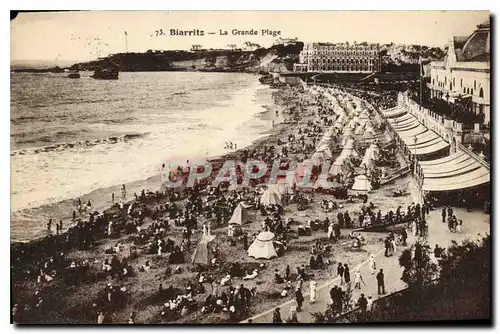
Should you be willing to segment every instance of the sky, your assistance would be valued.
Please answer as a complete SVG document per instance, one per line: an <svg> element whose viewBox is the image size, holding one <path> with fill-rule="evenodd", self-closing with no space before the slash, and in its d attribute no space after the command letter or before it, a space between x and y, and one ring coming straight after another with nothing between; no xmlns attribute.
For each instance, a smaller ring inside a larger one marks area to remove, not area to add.
<svg viewBox="0 0 500 334"><path fill-rule="evenodd" d="M243 45L246 40L267 47L277 38L270 35L263 36L260 30L280 31L280 37L292 38L296 37L303 42L359 42L416 44L442 47L454 36L469 36L477 25L489 19L489 12L485 11L321 11L180 11L173 12L151 11L81 11L83 12L21 13L11 24L11 60L74 61L87 61L114 53L125 52L127 42L128 52L143 52L149 49L158 50L178 49L187 50L194 44L200 44L204 48L227 48L229 44ZM205 31L205 36L170 36L170 29L189 30L197 29ZM231 34L232 29L258 31L258 36L237 36ZM228 31L228 36L219 36L219 30ZM164 35L156 35L161 28ZM216 35L207 35L213 31ZM127 31L127 41L124 36Z"/></svg>

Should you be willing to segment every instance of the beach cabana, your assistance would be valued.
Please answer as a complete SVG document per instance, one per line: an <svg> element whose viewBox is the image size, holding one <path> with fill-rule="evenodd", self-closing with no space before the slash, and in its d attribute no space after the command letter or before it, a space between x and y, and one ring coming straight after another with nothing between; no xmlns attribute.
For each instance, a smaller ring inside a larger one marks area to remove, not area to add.
<svg viewBox="0 0 500 334"><path fill-rule="evenodd" d="M370 156L369 151L367 155L366 153L360 165L361 167L366 166L366 168L370 169L374 167L375 165L374 161Z"/></svg>
<svg viewBox="0 0 500 334"><path fill-rule="evenodd" d="M192 257L192 264L198 264L209 265L211 261L213 256L212 251L212 246L211 246L214 241L215 237L214 235L204 235L201 240L198 244Z"/></svg>
<svg viewBox="0 0 500 334"><path fill-rule="evenodd" d="M264 191L265 192L261 195L260 202L262 205L267 206L281 204L281 197L277 190L269 188Z"/></svg>
<svg viewBox="0 0 500 334"><path fill-rule="evenodd" d="M248 209L250 206L245 204L241 201L234 210L231 219L229 220L229 224L240 225L242 225L250 221L249 212L248 214Z"/></svg>
<svg viewBox="0 0 500 334"><path fill-rule="evenodd" d="M270 259L278 256L274 247L273 243L274 235L272 232L264 231L259 234L254 241L248 248L248 256L252 257L256 259Z"/></svg>
<svg viewBox="0 0 500 334"><path fill-rule="evenodd" d="M371 189L371 185L369 180L366 175L362 174L357 176L356 177L354 183L351 189L358 192L365 193L369 192Z"/></svg>
<svg viewBox="0 0 500 334"><path fill-rule="evenodd" d="M347 170L347 169L342 160L340 161L336 161L331 167L329 171L329 174L333 176L335 176L339 174L346 174Z"/></svg>
<svg viewBox="0 0 500 334"><path fill-rule="evenodd" d="M364 126L360 125L355 129L354 134L357 135L362 135L363 133L363 127Z"/></svg>

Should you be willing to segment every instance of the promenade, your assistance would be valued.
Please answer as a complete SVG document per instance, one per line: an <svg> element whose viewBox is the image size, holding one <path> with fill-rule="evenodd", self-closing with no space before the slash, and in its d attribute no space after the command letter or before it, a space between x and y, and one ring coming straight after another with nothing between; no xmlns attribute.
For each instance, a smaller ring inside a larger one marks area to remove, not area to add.
<svg viewBox="0 0 500 334"><path fill-rule="evenodd" d="M459 243L467 239L476 240L480 234L490 233L489 217L480 211L469 212L465 210L454 208L455 215L464 222L463 228L461 233L449 233L447 223L442 223L441 216L441 207L429 213L427 217L429 229L428 243L432 250L437 243L441 247L446 247L454 240ZM312 323L314 319L311 313L324 312L331 301L329 291L335 285L340 285L340 278L336 274L336 264L331 267L332 275L332 280L318 286L317 299L314 304L309 304L309 285L306 281L303 288L304 300L302 311L298 313L298 320L302 323ZM385 275L385 283L386 295L405 288L405 283L401 281L402 267L400 267L398 259L405 247L399 246L394 256L384 257L384 249L381 242L379 250L375 253L376 273L382 268ZM366 297L371 296L373 300L378 299L376 275L371 275L369 270L367 257L365 261L350 269L352 287L354 288L353 278L356 271L360 267L365 284L361 283L361 289L353 289L353 300L356 302L362 292ZM290 300L243 321L247 323L250 318L253 323L272 323L272 315L275 307L280 307L283 320L289 319L289 311L291 306L296 306L295 300ZM416 237L409 231L408 247L416 241ZM345 292L346 285L341 285Z"/></svg>

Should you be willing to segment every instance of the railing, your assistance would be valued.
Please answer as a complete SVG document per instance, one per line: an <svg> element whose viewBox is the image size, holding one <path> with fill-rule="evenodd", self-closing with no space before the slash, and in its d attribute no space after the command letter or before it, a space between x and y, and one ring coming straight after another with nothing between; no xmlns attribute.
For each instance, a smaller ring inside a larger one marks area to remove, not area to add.
<svg viewBox="0 0 500 334"><path fill-rule="evenodd" d="M466 153L478 162L483 166L489 170L490 170L490 166L488 162L483 159L478 155L474 152L470 150L464 146L460 143L457 143L457 148L465 152Z"/></svg>

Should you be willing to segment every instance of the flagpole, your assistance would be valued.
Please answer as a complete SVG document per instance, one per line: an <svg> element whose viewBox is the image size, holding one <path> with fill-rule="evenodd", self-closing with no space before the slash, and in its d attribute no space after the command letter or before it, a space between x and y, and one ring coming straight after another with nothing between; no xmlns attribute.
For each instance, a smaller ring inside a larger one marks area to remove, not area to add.
<svg viewBox="0 0 500 334"><path fill-rule="evenodd" d="M126 53L128 53L128 35L126 31L124 32L125 36L125 39Z"/></svg>
<svg viewBox="0 0 500 334"><path fill-rule="evenodd" d="M420 76L420 106L424 107L423 106L423 71L422 72L423 65L422 58L420 55L420 62L419 66Z"/></svg>

